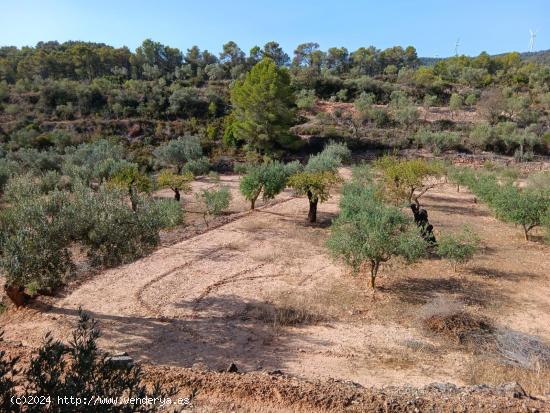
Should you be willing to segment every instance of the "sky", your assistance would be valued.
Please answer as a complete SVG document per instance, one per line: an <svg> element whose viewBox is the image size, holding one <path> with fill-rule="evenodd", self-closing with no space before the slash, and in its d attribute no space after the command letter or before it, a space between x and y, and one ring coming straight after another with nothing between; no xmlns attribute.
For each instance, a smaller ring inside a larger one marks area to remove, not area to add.
<svg viewBox="0 0 550 413"><path fill-rule="evenodd" d="M510 51L529 51L529 29L536 31L535 50L550 49L550 0L475 0L436 1L430 0L339 0L276 0L272 1L216 0L197 1L155 0L144 1L136 0L0 0L0 46L33 46L39 41L54 41L81 40L105 43L117 47L126 46L133 50L145 39L150 38L183 51L194 45L218 54L223 43L233 39L246 53L253 46L276 40L290 56L297 45L306 42L318 42L322 50L335 46L346 46L350 52L362 46L373 45L381 49L397 45L416 47L419 56L442 57L454 55L455 45L459 38L458 53L475 56L482 51L494 54Z"/></svg>

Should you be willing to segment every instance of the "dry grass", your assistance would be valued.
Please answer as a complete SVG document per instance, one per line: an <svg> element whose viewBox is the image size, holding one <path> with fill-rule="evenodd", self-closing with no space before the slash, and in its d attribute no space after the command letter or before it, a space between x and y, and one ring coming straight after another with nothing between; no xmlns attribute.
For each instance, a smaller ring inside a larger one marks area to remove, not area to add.
<svg viewBox="0 0 550 413"><path fill-rule="evenodd" d="M272 325L276 331L284 327L312 325L342 318L359 313L363 307L364 298L361 292L339 281L335 281L326 289L290 290L278 293L269 298L266 302L249 304L239 316L244 319L254 319Z"/></svg>
<svg viewBox="0 0 550 413"><path fill-rule="evenodd" d="M466 366L467 373L463 376L463 380L468 384L487 384L498 385L509 382L518 382L529 394L542 396L550 394L550 366L537 365L532 368L525 368L504 363L497 358L490 356L480 356L474 358L470 365Z"/></svg>

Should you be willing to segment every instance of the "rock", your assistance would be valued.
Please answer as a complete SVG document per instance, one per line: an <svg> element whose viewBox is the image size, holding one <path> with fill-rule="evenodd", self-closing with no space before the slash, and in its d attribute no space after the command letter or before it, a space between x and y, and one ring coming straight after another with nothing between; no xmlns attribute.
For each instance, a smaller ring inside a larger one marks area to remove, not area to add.
<svg viewBox="0 0 550 413"><path fill-rule="evenodd" d="M510 383L505 383L500 386L497 387L497 390L503 394L509 397L516 398L522 398L527 397L527 394L523 388L516 382L508 382Z"/></svg>
<svg viewBox="0 0 550 413"><path fill-rule="evenodd" d="M209 369L207 365L203 362L195 362L191 367L192 370L199 371L208 371Z"/></svg>
<svg viewBox="0 0 550 413"><path fill-rule="evenodd" d="M231 373L237 373L239 371L238 368L235 363L232 362L228 367L226 370L226 372Z"/></svg>
<svg viewBox="0 0 550 413"><path fill-rule="evenodd" d="M128 354L124 352L122 353L117 353L107 358L107 362L111 364L113 367L118 368L130 368L134 366L134 362L133 358L127 355Z"/></svg>

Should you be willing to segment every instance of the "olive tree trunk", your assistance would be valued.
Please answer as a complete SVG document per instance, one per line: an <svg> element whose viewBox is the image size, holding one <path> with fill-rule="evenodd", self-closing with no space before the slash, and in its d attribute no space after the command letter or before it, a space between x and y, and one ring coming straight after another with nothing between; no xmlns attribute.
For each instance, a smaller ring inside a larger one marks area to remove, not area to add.
<svg viewBox="0 0 550 413"><path fill-rule="evenodd" d="M26 305L30 298L30 296L24 291L24 287L20 286L12 286L5 283L4 288L6 294L10 299L16 306L16 307L20 307Z"/></svg>
<svg viewBox="0 0 550 413"><path fill-rule="evenodd" d="M317 198L313 199L313 194L309 190L307 194L308 196L309 204L308 221L311 223L315 223L317 219L317 212L318 200Z"/></svg>

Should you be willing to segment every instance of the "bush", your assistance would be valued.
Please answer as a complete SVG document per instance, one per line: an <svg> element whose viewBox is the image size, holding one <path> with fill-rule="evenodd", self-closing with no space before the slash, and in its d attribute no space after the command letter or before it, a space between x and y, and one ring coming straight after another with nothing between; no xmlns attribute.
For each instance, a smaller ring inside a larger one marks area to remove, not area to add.
<svg viewBox="0 0 550 413"><path fill-rule="evenodd" d="M524 231L525 240L529 240L529 232L534 228L543 224L544 220L550 213L550 194L542 192L534 191L529 189L525 190L520 189L510 184L500 188L490 205L495 211L498 218L517 225L521 225Z"/></svg>
<svg viewBox="0 0 550 413"><path fill-rule="evenodd" d="M203 189L200 194L196 194L197 197L203 205L203 218L207 227L208 225L207 217L222 215L221 214L229 207L231 199L231 194L228 187L223 186L218 188L208 189Z"/></svg>
<svg viewBox="0 0 550 413"><path fill-rule="evenodd" d="M310 90L302 89L297 93L296 100L296 104L299 109L304 109L308 110L312 109L315 105L316 98L314 90Z"/></svg>
<svg viewBox="0 0 550 413"><path fill-rule="evenodd" d="M164 170L159 173L157 180L157 184L160 188L169 187L174 193L174 199L179 202L180 200L180 191L187 192L191 192L191 187L190 183L193 179L192 174L178 175L168 170Z"/></svg>
<svg viewBox="0 0 550 413"><path fill-rule="evenodd" d="M114 266L131 261L148 253L158 244L159 239L158 232L163 222L160 209L156 207L153 201L138 197L139 208L135 212L128 208L124 191L102 187L96 192L86 188L80 188L75 191L74 199L70 206L63 212L67 221L74 224L74 237L81 240L87 248L89 257L93 265Z"/></svg>
<svg viewBox="0 0 550 413"><path fill-rule="evenodd" d="M0 407L3 412L17 412L22 411L9 399L13 395L23 396L27 399L51 400L46 411L43 404L28 404L24 411L30 413L47 412L56 413L77 411L91 413L139 412L150 413L160 411L162 403L134 404L85 404L86 400L94 400L98 396L111 399L132 397L137 399L160 400L172 396L176 393L175 389L161 390L160 384L154 382L152 386L145 385L141 368L133 363L119 363L97 348L97 340L100 335L96 322L83 312L79 310L79 321L68 344L57 341L48 333L42 345L31 358L29 368L25 370L23 375L16 374L15 367L18 359L8 359L4 352L0 353L0 373L9 372L9 376L0 376ZM82 405L78 407L57 403L58 399L70 398L80 400Z"/></svg>
<svg viewBox="0 0 550 413"><path fill-rule="evenodd" d="M159 223L160 228L171 228L177 226L183 222L183 211L179 203L173 200L169 199L157 199L157 200L152 201L150 208L154 211L153 214L158 217Z"/></svg>
<svg viewBox="0 0 550 413"><path fill-rule="evenodd" d="M468 228L464 228L461 233L455 234L443 234L438 242L436 252L442 257L452 262L455 272L457 264L463 264L468 262L472 259L478 248L479 242L479 237Z"/></svg>
<svg viewBox="0 0 550 413"><path fill-rule="evenodd" d="M447 150L459 149L462 145L462 140L458 132L453 132L444 131L438 132L434 132L424 129L422 129L415 133L413 140L417 146L426 147L432 149L436 153L440 153Z"/></svg>
<svg viewBox="0 0 550 413"><path fill-rule="evenodd" d="M341 166L343 162L348 162L351 158L351 152L344 143L338 143L330 142L323 150L323 151L318 154L311 156L304 170L311 173L327 171L336 172L337 168Z"/></svg>
<svg viewBox="0 0 550 413"><path fill-rule="evenodd" d="M210 168L210 163L208 157L201 157L197 159L192 159L187 162L183 168L183 173L190 173L194 176L205 175L209 172Z"/></svg>
<svg viewBox="0 0 550 413"><path fill-rule="evenodd" d="M186 163L201 158L202 154L202 149L199 138L194 136L183 136L185 137L180 137L174 140L171 140L155 149L154 154L164 165L176 167L178 174L181 174Z"/></svg>

